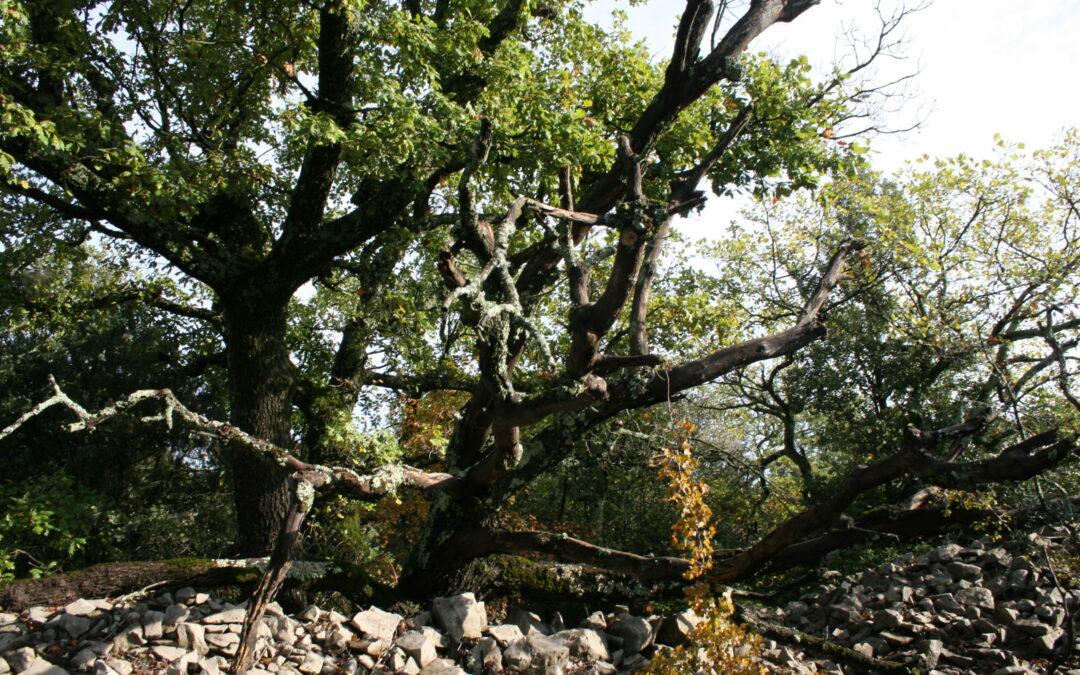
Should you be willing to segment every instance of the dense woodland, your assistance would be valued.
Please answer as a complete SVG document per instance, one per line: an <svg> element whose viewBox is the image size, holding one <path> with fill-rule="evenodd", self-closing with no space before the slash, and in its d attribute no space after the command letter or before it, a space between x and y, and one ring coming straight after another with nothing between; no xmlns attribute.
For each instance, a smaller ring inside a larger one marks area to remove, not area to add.
<svg viewBox="0 0 1080 675"><path fill-rule="evenodd" d="M959 157L927 158L893 174L875 170L869 149L908 79L878 78L874 62L899 55L906 8L882 9L878 29L845 46L832 73L754 51L755 37L814 8L815 0L672 3L674 51L658 60L624 28L589 24L577 0L317 0L4 0L0 5L0 457L0 579L45 577L102 562L263 556L348 563L386 591L414 598L437 592L457 570L497 553L582 565L652 582L768 585L775 574L820 560L874 561L952 526L986 532L1007 511L1042 509L1080 491L1076 346L1080 340L1080 131L1068 130L1050 147L1030 149L1003 139ZM747 206L733 221L712 219L705 204L738 198ZM698 241L684 225L704 218L709 237ZM272 598L280 581L266 578L260 591Z"/></svg>

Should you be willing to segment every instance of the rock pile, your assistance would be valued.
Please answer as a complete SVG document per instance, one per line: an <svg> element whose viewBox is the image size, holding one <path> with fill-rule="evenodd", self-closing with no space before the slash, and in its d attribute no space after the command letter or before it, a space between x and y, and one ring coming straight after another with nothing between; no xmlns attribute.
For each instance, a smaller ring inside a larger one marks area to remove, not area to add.
<svg viewBox="0 0 1080 675"><path fill-rule="evenodd" d="M258 662L252 673L396 673L438 675L490 672L557 674L565 672L601 674L633 671L648 661L645 654L653 645L682 643L699 619L690 611L669 618L632 616L624 606L611 613L594 612L577 628L566 628L558 614L545 623L538 615L522 610L512 611L503 624L489 624L485 605L471 593L435 599L430 610L406 617L373 606L350 617L313 607L297 618L288 616L272 603L259 629ZM147 672L216 674L225 671L238 646L245 609L188 588L132 604L82 599L61 608L34 607L20 615L0 612L0 674L58 675L71 671L93 672L97 675L128 675Z"/></svg>
<svg viewBox="0 0 1080 675"><path fill-rule="evenodd" d="M1075 596L1055 581L1056 574L1041 551L1065 544L1069 535L1065 528L1048 528L1030 535L1026 542L1011 542L1003 546L985 537L966 546L943 544L920 556L909 555L852 577L842 578L838 572L825 572L823 585L781 609L765 613L771 620L851 648L866 656L900 662L933 673L993 673L999 675L1043 672L1051 654L1070 638L1065 624L1070 605L1077 612ZM1073 651L1080 655L1080 642Z"/></svg>

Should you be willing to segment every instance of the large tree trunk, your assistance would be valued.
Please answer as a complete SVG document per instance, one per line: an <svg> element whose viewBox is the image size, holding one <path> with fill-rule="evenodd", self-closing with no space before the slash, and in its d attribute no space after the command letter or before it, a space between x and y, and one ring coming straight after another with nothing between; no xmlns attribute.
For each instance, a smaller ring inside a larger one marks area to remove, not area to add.
<svg viewBox="0 0 1080 675"><path fill-rule="evenodd" d="M291 406L292 368L286 338L286 300L276 302L261 298L250 298L226 303L225 312L230 400L230 421L245 432L283 447L291 447ZM280 521L289 503L285 468L272 460L243 446L236 445L228 448L226 456L233 486L238 525L236 554L242 556L266 555L273 547Z"/></svg>

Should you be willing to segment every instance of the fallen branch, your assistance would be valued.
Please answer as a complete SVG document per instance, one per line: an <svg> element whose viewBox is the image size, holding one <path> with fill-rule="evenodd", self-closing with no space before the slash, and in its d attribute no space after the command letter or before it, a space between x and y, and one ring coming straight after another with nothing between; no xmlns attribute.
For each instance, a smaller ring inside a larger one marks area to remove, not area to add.
<svg viewBox="0 0 1080 675"><path fill-rule="evenodd" d="M324 474L316 472L298 472L290 477L290 503L283 518L279 534L267 568L249 602L241 633L239 645L230 669L230 673L245 673L251 666L256 656L257 628L267 608L285 581L292 562L292 556L300 541L300 530L307 515L312 507L316 490L323 485Z"/></svg>

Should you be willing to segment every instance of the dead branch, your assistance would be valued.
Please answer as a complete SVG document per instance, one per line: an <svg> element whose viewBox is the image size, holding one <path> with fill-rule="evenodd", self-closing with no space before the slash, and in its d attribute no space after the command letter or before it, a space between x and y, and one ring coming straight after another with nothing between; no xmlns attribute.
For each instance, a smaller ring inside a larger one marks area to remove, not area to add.
<svg viewBox="0 0 1080 675"><path fill-rule="evenodd" d="M163 421L169 429L177 417L191 428L207 433L225 442L236 443L267 456L293 472L314 472L324 477L320 487L335 485L357 498L366 499L378 498L391 493L402 487L413 487L426 491L452 490L460 481L447 473L431 473L403 465L387 465L368 475L361 475L348 468L313 465L298 459L287 450L265 440L255 437L228 423L210 419L189 409L168 389L148 389L138 390L95 412L90 412L66 394L51 375L49 381L54 394L37 404L0 432L0 441L9 436L31 419L56 406L62 406L75 414L78 420L65 425L68 432L94 431L98 425L116 416L127 413L137 406L148 401L157 400L163 403L163 411L156 415L143 416L139 420L146 423Z"/></svg>

